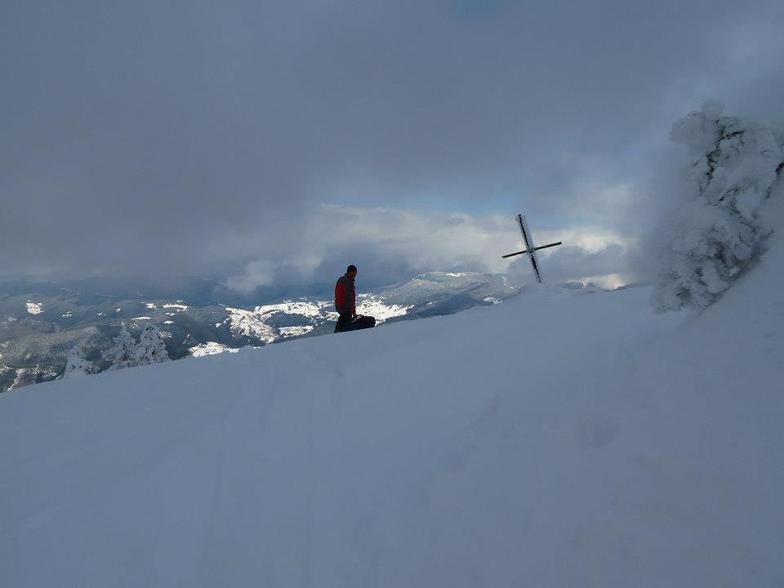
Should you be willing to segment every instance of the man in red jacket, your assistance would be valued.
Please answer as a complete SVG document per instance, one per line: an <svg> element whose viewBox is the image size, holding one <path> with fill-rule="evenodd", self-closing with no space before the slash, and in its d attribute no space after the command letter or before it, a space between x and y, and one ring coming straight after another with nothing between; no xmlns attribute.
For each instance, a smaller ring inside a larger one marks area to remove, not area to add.
<svg viewBox="0 0 784 588"><path fill-rule="evenodd" d="M335 333L375 327L375 318L370 316L358 316L356 313L356 295L354 282L357 272L357 268L353 265L349 265L345 274L337 280L335 288L335 305L336 309L339 314L339 318L335 329Z"/></svg>

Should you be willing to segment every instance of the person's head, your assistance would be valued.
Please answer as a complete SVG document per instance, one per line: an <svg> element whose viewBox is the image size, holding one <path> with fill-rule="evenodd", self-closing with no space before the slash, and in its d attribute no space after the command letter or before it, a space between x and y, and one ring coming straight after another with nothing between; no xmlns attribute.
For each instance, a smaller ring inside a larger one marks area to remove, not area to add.
<svg viewBox="0 0 784 588"><path fill-rule="evenodd" d="M346 274L347 275L352 279L354 279L357 273L357 268L356 266L352 264L347 267Z"/></svg>

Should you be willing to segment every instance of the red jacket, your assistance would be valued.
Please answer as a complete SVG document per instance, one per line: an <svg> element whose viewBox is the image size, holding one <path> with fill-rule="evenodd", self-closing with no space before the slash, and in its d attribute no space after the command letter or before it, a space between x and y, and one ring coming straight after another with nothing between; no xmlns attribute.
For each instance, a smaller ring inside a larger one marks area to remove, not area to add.
<svg viewBox="0 0 784 588"><path fill-rule="evenodd" d="M356 298L354 282L348 275L343 275L337 280L335 288L335 306L338 313L342 315L356 315Z"/></svg>

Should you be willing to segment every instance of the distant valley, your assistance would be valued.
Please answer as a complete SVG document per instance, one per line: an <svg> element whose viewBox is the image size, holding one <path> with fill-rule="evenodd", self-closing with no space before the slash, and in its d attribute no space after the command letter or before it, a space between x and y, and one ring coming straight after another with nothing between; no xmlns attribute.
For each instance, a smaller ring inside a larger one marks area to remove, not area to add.
<svg viewBox="0 0 784 588"><path fill-rule="evenodd" d="M146 325L155 324L165 339L166 347L171 360L235 351L248 345L257 347L299 338L332 333L337 316L332 300L317 296L291 297L275 302L250 306L213 303L198 306L187 299L135 298L118 294L101 294L64 287L26 288L17 286L12 292L0 292L0 392L62 377L69 352L79 344L85 349L88 359L98 359L124 325L135 337ZM379 324L454 313L474 306L495 304L520 292L521 286L509 283L507 276L496 274L436 272L419 275L409 281L358 295L358 313L375 316Z"/></svg>

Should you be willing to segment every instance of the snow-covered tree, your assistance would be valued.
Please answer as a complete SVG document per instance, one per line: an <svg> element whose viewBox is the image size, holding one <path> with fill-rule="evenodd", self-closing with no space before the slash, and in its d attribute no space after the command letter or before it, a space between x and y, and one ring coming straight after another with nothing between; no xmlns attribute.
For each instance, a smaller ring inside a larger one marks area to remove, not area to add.
<svg viewBox="0 0 784 588"><path fill-rule="evenodd" d="M137 358L136 343L133 337L126 328L125 324L122 324L120 333L114 338L112 346L103 352L103 360L109 364L107 370L120 369L137 365Z"/></svg>
<svg viewBox="0 0 784 588"><path fill-rule="evenodd" d="M168 352L167 352L163 338L157 326L153 324L146 325L140 336L140 339L135 351L136 365L141 365L161 362L169 360Z"/></svg>
<svg viewBox="0 0 784 588"><path fill-rule="evenodd" d="M661 255L659 280L654 290L652 302L658 311L677 310L685 307L704 308L716 300L751 262L766 234L764 222L759 216L760 207L770 197L784 165L784 136L773 129L722 114L722 106L708 101L699 112L693 112L673 125L671 137L688 148L692 158L686 172L688 201L669 222L668 242Z"/></svg>
<svg viewBox="0 0 784 588"><path fill-rule="evenodd" d="M94 372L95 370L93 363L86 359L84 347L80 342L70 350L67 359L63 377L66 378L90 374Z"/></svg>

